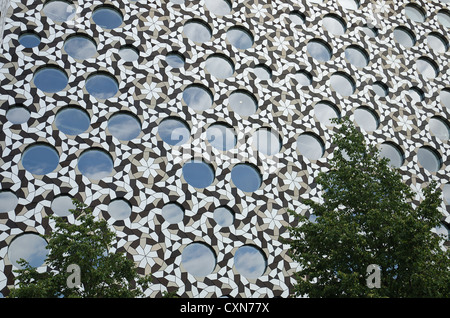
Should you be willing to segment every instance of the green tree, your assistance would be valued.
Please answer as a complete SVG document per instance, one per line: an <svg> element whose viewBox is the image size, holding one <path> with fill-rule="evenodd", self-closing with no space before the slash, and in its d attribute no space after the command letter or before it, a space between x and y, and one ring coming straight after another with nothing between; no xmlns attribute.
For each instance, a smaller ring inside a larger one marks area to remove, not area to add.
<svg viewBox="0 0 450 318"><path fill-rule="evenodd" d="M434 181L430 182L423 191L423 198L419 204L414 204L415 193L404 183L398 171L390 167L388 159L381 158L376 147L366 143L364 136L347 118L337 122L337 130L332 139L335 147L333 158L329 160L329 171L319 173L316 182L321 187L322 199L318 203L310 199L303 201L315 217L315 220L290 210L299 222L289 228L290 238L285 242L290 245L289 252L293 260L297 261L300 269L296 274L296 283L294 291L296 296L323 297L450 297L450 260L449 251L442 246L443 238L433 233L432 229L438 227L441 223L443 215L439 210L441 192ZM367 273L367 269L370 264L377 264L381 271L380 288L369 288L367 282L371 272Z"/></svg>
<svg viewBox="0 0 450 318"><path fill-rule="evenodd" d="M70 297L95 298L117 297L126 298L143 297L145 291L151 282L150 275L144 276L137 273L134 262L123 254L109 251L115 236L105 220L96 220L92 213L92 210L83 203L73 200L76 209L70 210L75 216L74 224L68 222L67 218L52 215L49 218L55 221L55 230L45 237L48 242L48 255L46 260L49 270L43 273L39 272L24 260L19 261L23 268L17 270L17 288L13 289L9 296L19 298L42 297L46 298L59 297L72 298ZM78 265L79 272L70 269L72 264ZM77 283L77 276L81 283L80 287L72 285Z"/></svg>

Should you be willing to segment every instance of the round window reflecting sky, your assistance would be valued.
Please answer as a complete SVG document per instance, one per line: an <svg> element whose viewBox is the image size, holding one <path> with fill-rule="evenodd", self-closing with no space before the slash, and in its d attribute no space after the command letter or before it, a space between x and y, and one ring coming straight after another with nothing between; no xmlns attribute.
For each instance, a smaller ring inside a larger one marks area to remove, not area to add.
<svg viewBox="0 0 450 318"><path fill-rule="evenodd" d="M120 140L127 141L134 139L138 137L141 131L141 124L139 120L133 115L129 113L125 112L119 112L119 113L112 115L108 121L108 129L111 134L115 137Z"/></svg>
<svg viewBox="0 0 450 318"><path fill-rule="evenodd" d="M36 71L34 75L34 83L36 87L44 92L49 93L55 93L65 89L68 83L68 78L67 74L63 70L58 67L48 66L49 67L44 67Z"/></svg>
<svg viewBox="0 0 450 318"><path fill-rule="evenodd" d="M231 178L235 186L241 190L245 192L253 192L259 189L261 185L262 181L260 173L257 168L250 164L242 163L233 167L231 173Z"/></svg>
<svg viewBox="0 0 450 318"><path fill-rule="evenodd" d="M270 156L275 154L279 152L281 148L280 138L277 132L271 129L267 128L259 128L253 135L253 146L259 151L266 155Z"/></svg>
<svg viewBox="0 0 450 318"><path fill-rule="evenodd" d="M46 248L47 244L46 240L38 234L32 233L24 233L14 238L9 245L8 250L8 256L12 264L17 268L23 268L18 263L19 260L22 259L26 260L32 267L38 267L44 264L47 257L48 252Z"/></svg>
<svg viewBox="0 0 450 318"><path fill-rule="evenodd" d="M41 39L39 35L31 31L30 31L22 33L19 37L19 43L26 48L32 48L37 46L41 43Z"/></svg>
<svg viewBox="0 0 450 318"><path fill-rule="evenodd" d="M85 176L90 179L97 180L110 176L113 170L113 161L109 155L103 150L92 149L87 151L83 152L78 160L78 168L81 173Z"/></svg>
<svg viewBox="0 0 450 318"><path fill-rule="evenodd" d="M12 124L22 124L28 121L28 120L31 116L31 115L30 111L26 108L22 106L13 106L7 110L6 117Z"/></svg>
<svg viewBox="0 0 450 318"><path fill-rule="evenodd" d="M229 104L232 110L241 116L248 116L252 115L256 112L258 107L256 101L256 100L252 94L246 91L242 90L238 90L230 94L229 99Z"/></svg>
<svg viewBox="0 0 450 318"><path fill-rule="evenodd" d="M389 142L384 142L380 147L380 157L389 159L389 165L393 167L398 168L403 165L404 160L404 156L399 147Z"/></svg>
<svg viewBox="0 0 450 318"><path fill-rule="evenodd" d="M205 86L200 84L194 84L187 87L183 92L183 99L189 107L193 109L198 111L202 111L208 109L212 106L213 102L213 98L211 93L209 89Z"/></svg>
<svg viewBox="0 0 450 318"><path fill-rule="evenodd" d="M178 146L183 144L189 141L190 137L190 130L188 125L182 120L178 118L173 117L169 117L161 121L158 127L158 133L162 140L170 145L174 146Z"/></svg>
<svg viewBox="0 0 450 318"><path fill-rule="evenodd" d="M108 6L102 6L95 9L92 15L93 22L99 26L104 29L113 29L118 27L122 24L123 20L122 15L118 9Z"/></svg>
<svg viewBox="0 0 450 318"><path fill-rule="evenodd" d="M206 59L205 66L206 70L212 75L218 79L225 79L233 75L234 71L234 65L232 61L224 55L220 54L213 54Z"/></svg>
<svg viewBox="0 0 450 318"><path fill-rule="evenodd" d="M64 49L67 53L69 55L75 59L82 60L90 58L97 54L97 48L95 42L89 37L85 35L75 35L77 36L72 36L67 39L64 43Z"/></svg>
<svg viewBox="0 0 450 318"><path fill-rule="evenodd" d="M220 16L227 15L231 13L231 3L227 0L205 0L205 5L209 11L210 11L216 15Z"/></svg>
<svg viewBox="0 0 450 318"><path fill-rule="evenodd" d="M310 41L309 41L307 45L307 50L310 55L314 58L320 61L325 62L331 59L331 49L329 45L324 41L319 39L314 39Z"/></svg>
<svg viewBox="0 0 450 318"><path fill-rule="evenodd" d="M59 163L59 156L55 149L51 146L46 144L37 144L29 147L25 150L22 156L22 164L25 169L31 173L37 175L44 175L50 173L55 170Z"/></svg>
<svg viewBox="0 0 450 318"><path fill-rule="evenodd" d="M230 150L235 147L237 140L236 134L233 127L232 127L227 124L220 123L216 123L208 127L206 131L206 136L209 143L214 147L222 151Z"/></svg>
<svg viewBox="0 0 450 318"><path fill-rule="evenodd" d="M183 249L182 254L182 259L181 261L184 268L192 275L198 277L204 277L212 273L216 265L216 256L211 247L203 243L199 243L195 242L190 244Z"/></svg>
<svg viewBox="0 0 450 318"><path fill-rule="evenodd" d="M226 36L228 41L236 48L244 50L249 48L252 47L253 43L253 37L250 31L247 29L243 27L239 26L240 27L231 27L227 32Z"/></svg>
<svg viewBox="0 0 450 318"><path fill-rule="evenodd" d="M55 118L55 124L60 131L67 135L76 135L80 134L84 132L89 128L90 124L90 119L88 113L82 109L75 107L65 107L58 112Z"/></svg>
<svg viewBox="0 0 450 318"><path fill-rule="evenodd" d="M161 213L164 218L164 220L170 224L174 224L178 223L182 221L184 217L184 211L182 207L179 204L175 203L168 203L163 206Z"/></svg>
<svg viewBox="0 0 450 318"><path fill-rule="evenodd" d="M244 245L236 250L234 257L234 265L237 271L244 277L252 279L257 278L263 275L266 269L267 265L267 261L266 257L260 249L254 246L248 245Z"/></svg>
<svg viewBox="0 0 450 318"><path fill-rule="evenodd" d="M181 53L177 52L173 51L175 52L169 52L166 56L165 61L173 68L179 68L183 67L185 63L185 59L183 55Z"/></svg>
<svg viewBox="0 0 450 318"><path fill-rule="evenodd" d="M18 199L16 195L13 192L5 190L0 190L0 212L6 212L13 211L16 207L18 203Z"/></svg>
<svg viewBox="0 0 450 318"><path fill-rule="evenodd" d="M215 176L214 171L210 164L198 159L193 159L193 160L186 162L183 166L182 170L183 176L187 183L196 188L205 188L212 184L214 180Z"/></svg>
<svg viewBox="0 0 450 318"><path fill-rule="evenodd" d="M98 99L107 99L113 97L118 91L118 84L115 78L108 74L100 72L90 76L87 78L85 86L89 94Z"/></svg>
<svg viewBox="0 0 450 318"><path fill-rule="evenodd" d="M60 0L52 1L47 2L44 6L43 11L45 15L55 22L64 22L72 19L75 17L76 9L74 5L67 1L58 1Z"/></svg>
<svg viewBox="0 0 450 318"><path fill-rule="evenodd" d="M227 227L232 225L234 221L234 213L230 208L226 207L219 207L215 209L213 213L213 217L217 224L221 226L222 227Z"/></svg>
<svg viewBox="0 0 450 318"><path fill-rule="evenodd" d="M419 163L426 169L431 172L435 172L439 170L441 166L442 161L440 156L438 152L432 148L427 146L422 146L424 147L419 148L417 152L417 155Z"/></svg>
<svg viewBox="0 0 450 318"><path fill-rule="evenodd" d="M320 137L313 133L302 133L298 138L296 143L296 147L299 152L310 160L315 160L319 159L323 156L324 150L324 143Z"/></svg>
<svg viewBox="0 0 450 318"><path fill-rule="evenodd" d="M197 19L192 19L188 21L187 21L184 26L183 28L183 32L188 38L194 42L198 43L202 43L206 42L210 40L212 35L212 31L210 27L204 21Z"/></svg>
<svg viewBox="0 0 450 318"><path fill-rule="evenodd" d="M51 206L52 211L58 216L63 217L68 216L72 213L69 211L76 208L76 207L73 203L72 198L68 195L62 195L53 199Z"/></svg>
<svg viewBox="0 0 450 318"><path fill-rule="evenodd" d="M124 220L128 218L131 214L132 210L131 206L128 201L127 201L123 199L116 199L112 201L111 201L108 206L108 212L113 219L118 220Z"/></svg>

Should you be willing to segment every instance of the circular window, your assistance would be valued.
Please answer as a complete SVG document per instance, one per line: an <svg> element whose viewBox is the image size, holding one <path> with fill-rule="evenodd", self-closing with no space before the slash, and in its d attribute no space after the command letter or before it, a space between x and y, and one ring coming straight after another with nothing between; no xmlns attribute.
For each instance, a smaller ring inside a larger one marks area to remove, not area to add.
<svg viewBox="0 0 450 318"><path fill-rule="evenodd" d="M181 53L174 51L173 52L169 52L166 56L165 60L168 64L170 66L173 68L179 68L183 67L185 63L185 59L183 55Z"/></svg>
<svg viewBox="0 0 450 318"><path fill-rule="evenodd" d="M449 44L447 39L442 35L436 32L431 32L427 37L427 42L428 46L436 52L439 53L445 53L448 49Z"/></svg>
<svg viewBox="0 0 450 318"><path fill-rule="evenodd" d="M202 111L208 109L212 106L213 102L213 96L209 89L205 86L201 84L190 84L183 92L183 99L189 107L197 111Z"/></svg>
<svg viewBox="0 0 450 318"><path fill-rule="evenodd" d="M208 72L215 77L219 79L224 79L233 75L234 71L234 65L232 61L223 54L213 54L206 59L205 63L205 67Z"/></svg>
<svg viewBox="0 0 450 318"><path fill-rule="evenodd" d="M435 116L429 119L429 128L432 134L436 136L438 138L443 141L450 139L450 126L448 122L445 118L439 116Z"/></svg>
<svg viewBox="0 0 450 318"><path fill-rule="evenodd" d="M64 49L68 55L75 59L82 60L91 58L97 54L97 46L93 39L85 35L75 35L67 38L64 43Z"/></svg>
<svg viewBox="0 0 450 318"><path fill-rule="evenodd" d="M257 130L253 136L253 146L259 151L266 155L271 156L279 152L281 148L280 136L277 132L269 128L261 128Z"/></svg>
<svg viewBox="0 0 450 318"><path fill-rule="evenodd" d="M23 268L18 263L19 259L23 259L29 263L32 267L36 268L44 264L48 253L46 248L47 244L46 240L38 234L32 233L25 233L15 237L9 245L8 250L8 255L9 259L14 266L18 268Z"/></svg>
<svg viewBox="0 0 450 318"><path fill-rule="evenodd" d="M331 59L331 48L325 41L318 39L314 39L310 41L309 41L307 45L307 50L310 55L314 58L320 61L325 62Z"/></svg>
<svg viewBox="0 0 450 318"><path fill-rule="evenodd" d="M133 62L139 59L139 51L134 47L130 45L125 45L120 48L118 53L121 59L125 62Z"/></svg>
<svg viewBox="0 0 450 318"><path fill-rule="evenodd" d="M450 13L448 10L442 9L443 10L439 10L437 14L437 18L440 24L441 23L444 27L449 28L450 26Z"/></svg>
<svg viewBox="0 0 450 318"><path fill-rule="evenodd" d="M25 169L31 173L37 175L44 175L50 173L55 170L59 163L59 156L56 150L52 146L45 144L38 144L40 143L29 146L25 151L22 156L22 164Z"/></svg>
<svg viewBox="0 0 450 318"><path fill-rule="evenodd" d="M90 118L87 112L80 108L76 107L72 107L68 106L61 109L56 115L55 120L55 124L58 129L62 132L67 135L76 135L80 134L84 132L89 128L90 124Z"/></svg>
<svg viewBox="0 0 450 318"><path fill-rule="evenodd" d="M425 12L421 7L416 4L407 4L405 7L404 12L407 17L408 18L413 21L416 22L421 23L425 21Z"/></svg>
<svg viewBox="0 0 450 318"><path fill-rule="evenodd" d="M31 48L35 47L39 45L41 41L41 37L36 33L32 31L28 31L23 33L19 36L19 43L26 48Z"/></svg>
<svg viewBox="0 0 450 318"><path fill-rule="evenodd" d="M322 21L323 26L326 30L334 35L341 35L345 33L346 31L346 24L344 20L339 16L335 14L328 14L326 15L325 15Z"/></svg>
<svg viewBox="0 0 450 318"><path fill-rule="evenodd" d="M31 116L31 115L30 111L26 108L22 106L13 106L7 110L6 115L7 120L9 121L13 124L22 124L28 121Z"/></svg>
<svg viewBox="0 0 450 318"><path fill-rule="evenodd" d="M253 69L253 73L261 80L267 80L271 79L272 75L272 73L271 69L267 66L263 64L257 64Z"/></svg>
<svg viewBox="0 0 450 318"><path fill-rule="evenodd" d="M214 147L222 151L226 151L235 147L237 140L235 132L233 128L227 124L221 123L217 123L207 127L206 134L208 142Z"/></svg>
<svg viewBox="0 0 450 318"><path fill-rule="evenodd" d="M259 171L256 167L251 164L242 163L234 166L231 172L231 178L235 186L241 190L245 192L253 192L259 189L262 183L262 178Z"/></svg>
<svg viewBox="0 0 450 318"><path fill-rule="evenodd" d="M182 258L181 262L184 268L192 275L198 277L204 277L212 273L216 265L216 256L214 252L211 247L203 243L195 242L185 247L182 252Z"/></svg>
<svg viewBox="0 0 450 318"><path fill-rule="evenodd" d="M398 168L403 165L404 160L404 156L403 153L400 148L396 144L389 142L384 142L380 147L380 157L389 159L389 165L392 167Z"/></svg>
<svg viewBox="0 0 450 318"><path fill-rule="evenodd" d="M112 6L105 5L96 8L93 13L92 16L93 21L99 26L104 29L113 29L119 27L123 22L123 17L119 9Z"/></svg>
<svg viewBox="0 0 450 318"><path fill-rule="evenodd" d="M241 26L235 26L237 27L232 27L227 31L226 36L227 40L236 48L244 50L249 48L253 46L254 41L252 33L247 29Z"/></svg>
<svg viewBox="0 0 450 318"><path fill-rule="evenodd" d="M64 22L72 19L75 17L76 9L74 5L67 1L52 0L47 2L44 6L43 11L45 15L55 22Z"/></svg>
<svg viewBox="0 0 450 318"><path fill-rule="evenodd" d="M233 111L242 116L248 116L252 115L256 112L258 107L256 99L250 92L243 90L238 90L230 94L229 99L229 104Z"/></svg>
<svg viewBox="0 0 450 318"><path fill-rule="evenodd" d="M419 148L417 152L418 160L421 165L426 169L429 171L434 172L438 171L440 169L442 162L441 158L438 152L434 149L428 146L424 146L420 148Z"/></svg>
<svg viewBox="0 0 450 318"><path fill-rule="evenodd" d="M294 10L289 13L289 18L292 24L295 25L300 25L304 24L306 19L304 14L297 10Z"/></svg>
<svg viewBox="0 0 450 318"><path fill-rule="evenodd" d="M198 43L203 43L209 41L212 35L212 30L210 26L203 21L199 19L192 19L188 21L184 25L183 29L183 33L192 41Z"/></svg>
<svg viewBox="0 0 450 318"><path fill-rule="evenodd" d="M219 226L223 227L227 227L232 225L234 221L235 216L233 211L227 207L219 207L214 210L213 217L215 221Z"/></svg>
<svg viewBox="0 0 450 318"><path fill-rule="evenodd" d="M173 117L168 117L160 122L158 126L158 133L162 140L170 145L174 146L178 146L183 144L189 141L190 137L190 129L188 125L184 121L179 118Z"/></svg>
<svg viewBox="0 0 450 318"><path fill-rule="evenodd" d="M446 88L444 89L442 89L439 96L440 96L440 100L443 105L447 108L450 109L450 89Z"/></svg>
<svg viewBox="0 0 450 318"><path fill-rule="evenodd" d="M355 10L358 9L360 4L358 0L338 0L339 4L345 9L351 10Z"/></svg>
<svg viewBox="0 0 450 318"><path fill-rule="evenodd" d="M82 153L78 161L78 168L81 173L86 177L95 180L99 180L110 176L113 170L113 161L109 154L102 150L93 149L89 149Z"/></svg>
<svg viewBox="0 0 450 318"><path fill-rule="evenodd" d="M408 92L410 97L412 98L412 102L414 103L421 102L424 100L424 95L423 91L419 88L414 86L415 87L411 87Z"/></svg>
<svg viewBox="0 0 450 318"><path fill-rule="evenodd" d="M414 46L416 42L416 37L413 31L405 27L400 26L400 27L395 28L393 32L394 36L394 40L403 46L407 48Z"/></svg>
<svg viewBox="0 0 450 318"><path fill-rule="evenodd" d="M161 212L164 219L164 220L170 224L176 224L182 221L184 217L184 210L179 204L175 203L168 203L163 207Z"/></svg>
<svg viewBox="0 0 450 318"><path fill-rule="evenodd" d="M108 121L108 129L111 134L118 139L124 141L128 141L134 139L138 137L141 131L141 124L138 118L132 114L127 112L119 112L119 113L112 115Z"/></svg>
<svg viewBox="0 0 450 318"><path fill-rule="evenodd" d="M386 97L388 94L388 89L387 85L386 85L380 81L377 81L373 83L372 88L376 95L380 96L381 97Z"/></svg>
<svg viewBox="0 0 450 318"><path fill-rule="evenodd" d="M336 124L331 121L336 118L340 118L340 112L336 105L335 105L330 102L324 101L320 101L322 102L318 102L314 108L314 113L316 117L320 122L326 126L336 126L334 125Z"/></svg>
<svg viewBox="0 0 450 318"><path fill-rule="evenodd" d="M47 66L39 69L35 72L34 77L34 83L37 88L44 92L49 93L55 93L62 90L67 86L68 82L68 77L64 70L58 67L52 66Z"/></svg>
<svg viewBox="0 0 450 318"><path fill-rule="evenodd" d="M345 49L345 58L353 65L360 68L367 66L367 65L369 61L369 57L367 53L364 49L360 47L355 45L351 45Z"/></svg>
<svg viewBox="0 0 450 318"><path fill-rule="evenodd" d="M16 207L18 203L18 199L16 195L12 192L7 190L0 190L0 212L6 212L13 211Z"/></svg>
<svg viewBox="0 0 450 318"><path fill-rule="evenodd" d="M355 90L355 84L353 79L345 73L338 72L331 75L330 80L331 87L338 93L343 96L348 96L353 94Z"/></svg>
<svg viewBox="0 0 450 318"><path fill-rule="evenodd" d="M310 160L315 160L319 159L323 156L325 147L323 142L320 137L313 133L308 132L300 135L297 140L296 145L297 150L304 156Z"/></svg>
<svg viewBox="0 0 450 318"><path fill-rule="evenodd" d="M111 201L108 206L108 212L110 216L116 220L123 220L127 219L131 215L132 209L132 208L129 202L123 199L116 199L112 201Z"/></svg>
<svg viewBox="0 0 450 318"><path fill-rule="evenodd" d="M234 257L234 265L238 273L247 278L254 279L259 277L263 275L266 270L267 266L267 259L264 253L258 248L254 246L250 245L244 245L236 250Z"/></svg>
<svg viewBox="0 0 450 318"><path fill-rule="evenodd" d="M86 81L85 87L89 94L98 99L107 99L115 96L119 89L117 80L111 75L107 73L103 72L99 72L89 76Z"/></svg>
<svg viewBox="0 0 450 318"><path fill-rule="evenodd" d="M362 26L362 30L364 33L366 35L372 38L376 37L378 34L378 29L375 27L370 25L364 24L366 25Z"/></svg>
<svg viewBox="0 0 450 318"><path fill-rule="evenodd" d="M69 210L77 209L73 202L71 197L68 195L62 195L53 199L51 206L52 211L58 216L61 217L65 217L70 215L71 213Z"/></svg>
<svg viewBox="0 0 450 318"><path fill-rule="evenodd" d="M436 63L434 61L427 57L421 57L416 60L416 67L417 71L423 75L425 77L431 79L435 78L438 74L438 67Z"/></svg>
<svg viewBox="0 0 450 318"><path fill-rule="evenodd" d="M208 10L215 14L216 15L221 16L230 14L231 10L231 2L227 0L205 0L205 4Z"/></svg>
<svg viewBox="0 0 450 318"><path fill-rule="evenodd" d="M447 184L444 184L442 191L443 192L443 196L444 200L447 205L450 205L450 183L445 183Z"/></svg>
<svg viewBox="0 0 450 318"><path fill-rule="evenodd" d="M301 70L297 72L296 71L295 78L299 84L299 85L303 86L307 86L311 85L312 81L312 74L305 70Z"/></svg>
<svg viewBox="0 0 450 318"><path fill-rule="evenodd" d="M183 166L182 170L183 176L187 183L196 188L205 188L212 184L214 180L215 176L213 167L209 164L201 160L197 159L193 159L193 160L186 162Z"/></svg>
<svg viewBox="0 0 450 318"><path fill-rule="evenodd" d="M356 109L354 113L355 121L358 125L359 126L366 131L373 131L379 128L379 118L377 114L371 109L367 107L363 106L361 106Z"/></svg>

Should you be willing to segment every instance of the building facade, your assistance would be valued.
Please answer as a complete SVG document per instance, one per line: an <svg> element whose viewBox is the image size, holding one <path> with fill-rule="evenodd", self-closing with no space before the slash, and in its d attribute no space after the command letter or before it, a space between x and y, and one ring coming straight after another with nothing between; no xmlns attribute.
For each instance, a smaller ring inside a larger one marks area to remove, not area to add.
<svg viewBox="0 0 450 318"><path fill-rule="evenodd" d="M45 270L45 243L40 236L53 229L46 216L55 214L74 219L67 211L74 197L91 206L98 217L106 219L118 234L114 249L125 253L136 262L140 273L154 276L147 296L158 297L166 290L190 297L287 297L292 291L297 265L287 255L288 246L281 242L294 221L286 209L309 214L301 200L309 197L320 201L320 191L313 182L320 171L327 171L327 161L333 154L331 117L349 117L400 171L406 183L418 192L434 178L443 188L442 227L435 230L448 233L450 196L449 137L450 103L448 33L450 14L448 1L430 0L360 0L270 0L38 1L2 1L3 38L0 59L0 154L0 290L4 296L14 283L15 263L20 256L35 261L40 270Z"/></svg>

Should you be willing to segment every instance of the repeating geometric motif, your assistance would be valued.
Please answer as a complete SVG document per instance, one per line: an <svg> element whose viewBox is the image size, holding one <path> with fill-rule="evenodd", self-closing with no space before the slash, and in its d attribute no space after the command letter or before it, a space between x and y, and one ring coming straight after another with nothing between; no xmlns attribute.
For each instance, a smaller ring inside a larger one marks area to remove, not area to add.
<svg viewBox="0 0 450 318"><path fill-rule="evenodd" d="M425 22L417 23L408 19L403 10L409 1L359 1L358 10L345 9L337 0L312 1L306 0L234 0L230 14L219 16L209 11L203 0L177 4L168 0L144 1L74 1L77 12L73 21L54 23L43 12L45 1L11 1L5 20L0 63L0 189L13 191L19 199L14 211L0 212L0 292L5 295L14 283L13 266L8 256L8 244L18 235L26 232L49 233L53 226L45 217L52 214L51 203L58 195L67 194L77 198L94 208L94 215L107 220L117 234L114 249L125 253L136 262L139 272L155 277L147 296L158 297L165 291L178 290L179 295L191 297L287 297L292 291L297 264L287 255L288 246L280 242L288 236L287 227L295 224L287 209L309 214L302 202L305 197L320 201L320 191L314 181L319 172L328 170L327 162L333 155L332 137L335 128L321 124L314 112L315 105L322 101L334 104L342 115L354 120L357 107L366 106L378 115L379 125L376 130L364 133L370 143L378 145L388 141L396 144L403 152L405 162L399 169L406 183L418 192L433 178L443 185L448 182L450 145L430 132L429 121L433 116L450 119L450 108L445 106L441 92L449 86L449 52L437 53L427 45L427 35L433 31L446 37L447 29L437 18L437 11L449 13L448 5L442 1L414 1L427 13ZM21 159L26 147L37 143L50 144L59 154L59 164L53 172L42 176L32 174L23 168ZM195 277L184 268L181 259L183 249L192 242L204 242L216 254L216 265L212 273L204 277ZM80 155L88 149L101 149L109 154L115 164L111 176L99 180L92 180L81 174L77 166ZM248 244L259 247L267 259L267 267L263 275L255 279L246 278L236 270L233 256L238 248ZM67 136L55 126L56 112L67 105L76 105L86 110L90 117L90 129L77 136ZM199 155L214 167L215 181L203 190L188 185L182 174L182 164ZM258 167L263 181L258 190L251 193L243 192L233 184L230 174L237 157ZM141 123L140 135L129 141L120 141L109 133L107 126L109 117L120 111L132 112ZM39 68L50 65L63 69L68 76L68 87L56 93L44 93L33 84L33 76ZM192 136L187 144L170 147L158 134L158 124L170 115L187 122ZM206 127L218 122L227 123L235 129L238 142L235 148L224 152L211 147L205 136ZM120 89L116 95L106 100L99 100L90 95L85 87L88 76L100 71L108 73L117 80ZM64 40L77 33L86 34L97 42L97 55L82 61L76 60L63 51ZM279 134L282 148L276 155L268 156L254 150L252 135L261 127L271 128ZM213 105L207 110L197 111L187 106L182 93L191 84L204 85L213 95ZM124 19L121 27L105 31L92 21L94 8L108 4L120 10ZM240 116L229 107L230 93L244 89L255 97L258 107L252 116ZM309 160L296 147L297 138L304 132L314 133L322 139L324 152L320 159ZM205 69L206 59L213 54L224 54L233 62L234 75L220 81ZM200 44L194 43L183 34L183 25L192 19L202 20L212 31L211 40ZM227 29L236 26L244 27L252 33L254 44L246 50L235 48L227 38ZM428 145L440 155L442 165L438 171L430 172L418 162L417 150ZM355 92L349 96L342 96L330 86L330 77L337 72L346 74L354 80ZM108 213L108 203L117 198L125 198L132 205L132 213L128 219L116 221ZM182 223L168 225L161 213L162 207L168 202L178 202L186 212ZM318 38L331 47L331 60L324 62L317 61L307 50L307 43ZM369 63L364 69L349 64L344 49L355 44L366 51ZM323 28L323 17L331 13L341 17L346 24L346 33L337 36ZM25 124L13 124L6 119L7 109L18 104L25 106L32 114ZM213 218L214 208L228 205L235 213L235 221L230 227L220 227ZM393 31L399 25L414 31L416 43L412 48L405 48L395 41ZM431 80L417 72L416 61L423 56L433 60L438 67L438 75ZM31 29L41 37L38 47L26 48L19 44L19 34ZM139 52L139 59L133 62L123 62L118 53L122 45L133 45ZM177 69L169 67L164 57L176 50L186 58L184 67ZM270 68L272 75L268 80L259 79L251 69L261 64ZM300 86L294 74L304 69L312 75L312 85ZM371 84L380 80L389 88L386 97L375 95ZM414 104L408 91L412 86L423 90L423 100ZM289 16L292 11L300 11L306 18L302 25L294 25ZM375 21L378 32L377 37L368 37L361 28ZM442 203L443 223L450 223L449 207Z"/></svg>

